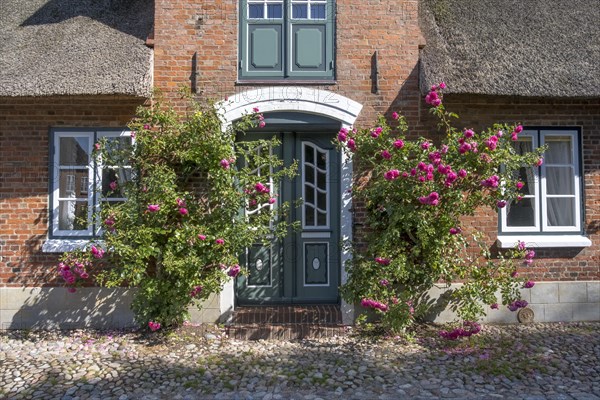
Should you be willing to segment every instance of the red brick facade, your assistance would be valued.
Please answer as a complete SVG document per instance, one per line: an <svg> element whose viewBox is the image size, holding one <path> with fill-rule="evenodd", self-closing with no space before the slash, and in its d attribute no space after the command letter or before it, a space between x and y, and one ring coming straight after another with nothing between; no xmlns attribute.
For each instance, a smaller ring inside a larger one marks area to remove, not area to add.
<svg viewBox="0 0 600 400"><path fill-rule="evenodd" d="M536 260L532 266L522 270L536 280L559 280L563 281L582 280L600 280L600 190L600 100L565 100L509 97L473 96L462 96L452 95L445 99L446 107L460 115L459 127L466 127L480 129L495 123L520 123L527 126L581 127L582 135L585 211L584 229L593 246L585 248L536 248ZM489 243L493 243L497 235L498 223L496 212L481 212L469 222L484 231L489 239Z"/></svg>
<svg viewBox="0 0 600 400"><path fill-rule="evenodd" d="M48 235L49 183L49 129L55 127L125 127L134 115L137 107L143 104L143 100L132 98L104 97L64 97L17 98L0 98L0 287L56 285L56 255L43 253L41 248Z"/></svg>
<svg viewBox="0 0 600 400"><path fill-rule="evenodd" d="M45 98L0 98L0 287L54 284L56 256L42 253L41 246L48 234L48 182L49 128L54 127L122 127L134 116L136 107L144 101L132 98L97 97L49 97ZM363 126L373 121L377 114L398 111L407 117L414 135L431 135L435 130L419 91L419 46L423 45L418 22L418 0L400 1L376 0L364 1L338 0L336 26L336 83L316 87L338 93L364 105L356 125ZM198 97L202 99L222 99L253 87L237 84L238 34L238 0L155 0L154 84L170 101L178 98L178 89L196 82ZM584 249L541 249L533 273L535 280L599 280L600 273L600 102L596 100L563 100L452 96L447 99L447 106L462 116L461 126L479 128L494 122L520 122L526 125L577 126L582 128L585 190L585 230L594 245ZM484 229L492 243L497 233L497 216L491 212L476 217L477 226ZM377 92L373 85L373 58L377 51ZM192 72L192 60L196 52L197 70ZM360 208L354 215L360 220Z"/></svg>
<svg viewBox="0 0 600 400"><path fill-rule="evenodd" d="M415 120L418 116L418 56L421 39L418 23L418 2L413 0L400 2L382 1L359 2L348 0L337 0L336 5L337 10L336 31L336 84L309 86L336 92L364 105L358 123L366 124L373 120L378 113L387 113L400 107L405 115ZM205 99L220 99L251 89L251 85L236 85L238 70L238 0L218 0L210 2L198 0L157 0L155 12L155 60L154 83L168 99L177 99L179 87L191 85L192 59L197 52L197 85L199 97ZM372 57L376 50L378 54L378 93L372 93Z"/></svg>

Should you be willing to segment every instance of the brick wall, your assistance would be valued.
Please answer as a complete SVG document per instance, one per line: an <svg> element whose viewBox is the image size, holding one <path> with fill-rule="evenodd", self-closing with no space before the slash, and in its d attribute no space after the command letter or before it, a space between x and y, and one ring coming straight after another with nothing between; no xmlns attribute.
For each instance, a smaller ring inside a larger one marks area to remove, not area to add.
<svg viewBox="0 0 600 400"><path fill-rule="evenodd" d="M385 0L369 1L337 0L336 50L336 84L311 86L339 93L364 105L359 122L363 124L373 120L378 113L390 113L398 108L406 115L416 120L418 113L418 48L420 41L417 13L417 1L393 1ZM236 85L238 52L238 0L217 0L209 2L198 0L157 0L155 14L155 86L161 90L165 98L177 100L180 86L191 86L192 58L197 53L197 77L198 97L202 99L220 99L255 87L248 85ZM377 93L372 93L372 55L378 51L379 89Z"/></svg>
<svg viewBox="0 0 600 400"><path fill-rule="evenodd" d="M48 229L48 195L49 173L48 168L49 146L49 128L54 127L123 127L135 114L136 107L143 104L143 100L130 98L102 97L84 98L86 97L58 97L26 98L0 98L0 287L13 286L36 286L56 283L55 276L56 255L41 253L41 246L47 237Z"/></svg>
<svg viewBox="0 0 600 400"><path fill-rule="evenodd" d="M379 113L388 115L397 110L408 118L412 136L422 135L435 138L435 125L428 113L418 89L418 65L419 45L424 45L418 25L418 1L371 0L367 1L337 0L336 39L336 84L316 86L318 88L336 92L364 105L356 125L363 126L370 124ZM238 0L217 0L209 2L198 0L157 0L155 14L155 84L169 100L178 99L178 87L191 85L192 57L197 54L197 77L198 99L219 99L254 88L249 85L236 85L238 50ZM584 147L586 211L586 230L595 245L591 248L572 250L539 250L539 260L533 270L533 278L548 280L572 280L599 279L600 252L599 248L600 204L599 174L600 150L600 117L598 101L558 101L543 99L498 98L479 96L449 96L446 102L463 117L462 125L477 128L496 122L519 122L532 125L582 125L584 136ZM497 214L481 211L474 220L464 222L467 226L472 223L484 229L491 245L495 239L497 231ZM359 224L365 215L359 204L355 204L355 214L357 245L361 245L361 235L365 229ZM373 55L377 51L378 91L373 90Z"/></svg>
<svg viewBox="0 0 600 400"><path fill-rule="evenodd" d="M469 128L482 129L496 122L513 124L517 123L533 126L576 126L582 129L585 211L585 230L593 245L587 248L554 248L536 249L536 260L532 268L523 268L522 272L537 280L600 280L600 100L585 100L579 99L565 100L534 98L450 95L445 98L444 102L448 110L458 113L461 118L455 125L459 128ZM475 217L464 221L465 226L474 226L484 231L491 247L497 235L498 220L496 211L480 210ZM428 115L423 112L417 132L424 135L435 130L435 121Z"/></svg>

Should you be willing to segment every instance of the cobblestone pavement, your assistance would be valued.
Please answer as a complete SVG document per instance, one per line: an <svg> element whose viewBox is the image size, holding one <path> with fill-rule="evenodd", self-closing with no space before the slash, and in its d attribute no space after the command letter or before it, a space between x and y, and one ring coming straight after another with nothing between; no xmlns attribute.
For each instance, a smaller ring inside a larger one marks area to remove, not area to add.
<svg viewBox="0 0 600 400"><path fill-rule="evenodd" d="M410 340L399 338L372 339L354 336L298 341L236 341L219 334L204 333L190 327L162 335L124 332L70 331L66 332L0 331L0 398L17 399L229 399L288 399L307 400L330 399L425 399L444 398L467 399L574 399L585 400L600 399L600 323L574 323L501 326L487 326L475 337L451 343L439 338L435 326L421 326Z"/></svg>

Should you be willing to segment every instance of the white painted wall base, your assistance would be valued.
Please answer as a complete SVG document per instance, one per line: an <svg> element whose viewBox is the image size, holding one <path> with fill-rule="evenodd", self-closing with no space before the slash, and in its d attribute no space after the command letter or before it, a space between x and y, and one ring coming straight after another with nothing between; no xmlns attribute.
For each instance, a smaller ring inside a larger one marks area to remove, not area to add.
<svg viewBox="0 0 600 400"><path fill-rule="evenodd" d="M135 325L133 314L129 309L134 291L125 289L84 288L73 294L67 292L65 288L58 288L0 288L0 329L65 329L86 328L115 329L131 327ZM532 289L522 289L522 298L530 303L529 307L535 312L534 322L541 322L600 321L600 280L587 282L538 282ZM229 314L230 309L221 307L220 296L215 295L206 300L202 309L190 308L192 323L217 323ZM486 323L517 323L516 312L511 312L501 305L500 310L490 310L488 314L482 321ZM457 318L450 310L444 309L431 316L431 320L437 322L449 322ZM345 317L343 323L351 323L355 312L351 305L344 303L341 307ZM434 300L447 291L445 287L434 287L428 294L430 299Z"/></svg>
<svg viewBox="0 0 600 400"><path fill-rule="evenodd" d="M561 322L584 321L600 321L600 281L579 281L573 282L557 281L555 282L537 282L532 289L521 289L521 298L529 303L529 308L535 313L534 322ZM488 314L480 321L484 323L518 323L517 312L512 312L502 305L498 310L489 309ZM452 322L457 318L455 313L447 308L431 315L429 320L439 323ZM428 293L429 298L436 299L452 288L459 285L452 285L450 289L442 286L432 288ZM499 305L501 299L498 297Z"/></svg>

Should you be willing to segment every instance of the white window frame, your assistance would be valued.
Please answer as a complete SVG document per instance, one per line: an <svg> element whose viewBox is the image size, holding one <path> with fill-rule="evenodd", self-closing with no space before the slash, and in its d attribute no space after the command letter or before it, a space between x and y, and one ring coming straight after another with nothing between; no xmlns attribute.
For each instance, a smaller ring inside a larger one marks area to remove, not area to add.
<svg viewBox="0 0 600 400"><path fill-rule="evenodd" d="M327 5L327 0L291 0L289 3L289 15L291 20L295 20L300 21L304 20L309 21L320 21L327 20L327 13L331 11L329 11ZM306 18L293 18L293 7L296 5L307 5L307 14ZM312 14L311 5L325 5L325 18L312 18Z"/></svg>
<svg viewBox="0 0 600 400"><path fill-rule="evenodd" d="M102 181L101 180L104 167L101 163L97 163L93 155L94 144L102 138L109 137L131 137L131 130L117 130L105 129L99 130L77 129L56 129L51 131L52 139L52 153L50 170L50 210L51 214L49 232L49 236L53 238L74 239L90 238L100 234L100 221L94 221L92 217L98 211L102 201L124 201L124 198L103 199L100 194ZM60 201L68 198L60 198L60 171L66 169L87 169L88 190L85 199L81 197L75 197L71 200L87 200L88 208L87 220L88 224L86 229L76 230L59 230L59 220L60 216L59 209ZM60 167L60 138L86 137L88 141L87 153L89 154L89 161L87 165L66 166Z"/></svg>
<svg viewBox="0 0 600 400"><path fill-rule="evenodd" d="M581 161L580 132L578 128L542 128L527 128L518 136L532 138L533 149L545 144L547 136L571 136L571 157L572 163L562 165L572 167L574 172L573 177L575 208L575 225L557 227L548 225L547 210L547 197L563 197L567 195L548 195L546 178L548 163L544 162L541 167L534 167L534 181L535 185L534 192L535 221L534 226L526 227L507 227L507 208L503 208L500 213L500 235L506 234L511 236L517 233L524 233L530 235L582 233L582 209L583 187L581 178L582 168Z"/></svg>

